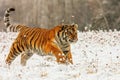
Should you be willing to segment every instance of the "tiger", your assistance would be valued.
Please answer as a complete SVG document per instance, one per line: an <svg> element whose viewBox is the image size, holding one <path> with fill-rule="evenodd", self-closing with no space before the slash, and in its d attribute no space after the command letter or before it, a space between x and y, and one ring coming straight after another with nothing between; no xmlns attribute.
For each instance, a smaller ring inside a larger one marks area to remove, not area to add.
<svg viewBox="0 0 120 80"><path fill-rule="evenodd" d="M37 27L32 27L21 25L20 24L16 25L10 23L10 19L9 18L10 12L15 11L15 8L9 8L5 11L4 18L4 22L7 29L7 31L14 32L18 32L18 34L11 46L10 49L10 50L5 60L6 64L11 65L11 64L19 54L21 58L20 62L22 66L25 66L27 64L27 60L35 53L38 55L51 55L55 56L56 62L60 64L64 64L66 63L73 64L73 62L71 50L71 45L69 44L76 43L78 40L78 35L77 31L78 29L78 25L76 24L61 24L57 25L50 29L43 28Z"/></svg>

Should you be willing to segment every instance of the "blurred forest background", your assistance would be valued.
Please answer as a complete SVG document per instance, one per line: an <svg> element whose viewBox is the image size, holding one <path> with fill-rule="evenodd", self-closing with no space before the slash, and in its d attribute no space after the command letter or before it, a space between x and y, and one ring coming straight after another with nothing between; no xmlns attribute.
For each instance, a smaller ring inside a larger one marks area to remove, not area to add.
<svg viewBox="0 0 120 80"><path fill-rule="evenodd" d="M14 23L24 24L28 26L34 26L50 28L62 23L68 24L77 23L79 26L79 30L83 31L86 30L109 30L109 29L113 30L115 29L120 30L120 0L0 0L0 30L1 32L5 28L3 20L4 13L7 8L12 7L16 8L16 10L15 12L11 14L11 22Z"/></svg>

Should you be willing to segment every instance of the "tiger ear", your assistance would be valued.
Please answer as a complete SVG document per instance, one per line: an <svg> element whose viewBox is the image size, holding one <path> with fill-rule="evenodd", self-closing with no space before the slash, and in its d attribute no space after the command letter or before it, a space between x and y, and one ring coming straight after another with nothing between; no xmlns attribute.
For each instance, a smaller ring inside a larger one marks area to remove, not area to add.
<svg viewBox="0 0 120 80"><path fill-rule="evenodd" d="M78 30L78 24L72 23L71 25L74 27L76 27Z"/></svg>
<svg viewBox="0 0 120 80"><path fill-rule="evenodd" d="M74 25L78 30L78 24L74 24Z"/></svg>
<svg viewBox="0 0 120 80"><path fill-rule="evenodd" d="M66 29L65 28L64 24L63 26L62 24L62 30Z"/></svg>

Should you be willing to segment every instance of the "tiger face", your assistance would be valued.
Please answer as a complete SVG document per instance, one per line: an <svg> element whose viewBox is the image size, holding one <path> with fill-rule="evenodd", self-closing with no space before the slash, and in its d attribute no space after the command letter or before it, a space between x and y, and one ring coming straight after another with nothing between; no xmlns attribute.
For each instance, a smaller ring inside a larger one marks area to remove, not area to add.
<svg viewBox="0 0 120 80"><path fill-rule="evenodd" d="M74 25L65 25L63 26L64 30L63 36L64 34L63 38L65 38L68 43L74 43L78 41L77 31L78 27L78 25L76 24L72 24Z"/></svg>

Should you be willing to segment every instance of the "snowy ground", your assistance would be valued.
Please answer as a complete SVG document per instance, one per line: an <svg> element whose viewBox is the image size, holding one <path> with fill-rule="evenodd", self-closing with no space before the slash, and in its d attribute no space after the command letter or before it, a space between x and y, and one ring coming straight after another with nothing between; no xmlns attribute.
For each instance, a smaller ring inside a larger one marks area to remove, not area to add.
<svg viewBox="0 0 120 80"><path fill-rule="evenodd" d="M120 32L114 31L116 32L103 32L101 31L97 32L83 32L85 33L79 32L79 40L76 44L72 44L72 49L74 65L66 65L58 64L55 62L55 58L52 56L41 56L35 55L31 58L28 61L27 66L23 67L20 64L20 56L17 57L10 67L10 68L7 67L4 61L5 61L6 54L8 54L10 46L16 36L16 34L14 33L10 33L0 32L0 80L120 80Z"/></svg>

